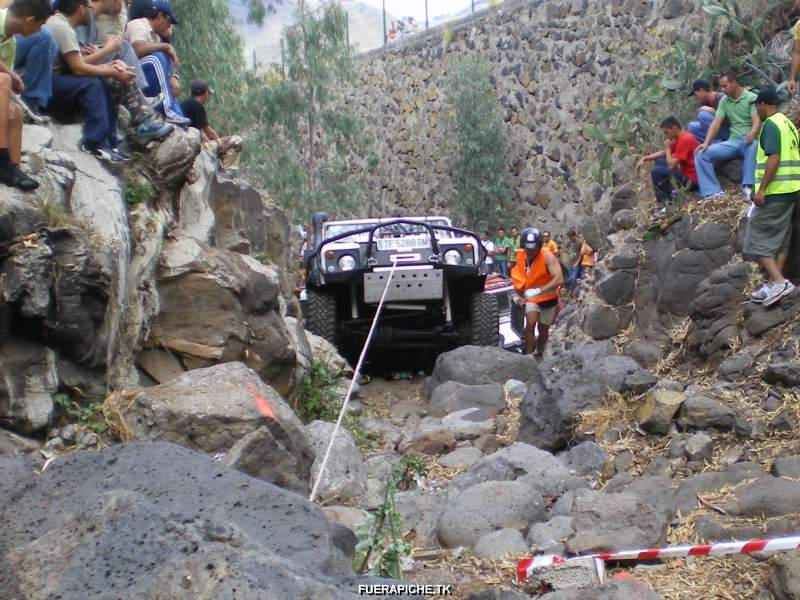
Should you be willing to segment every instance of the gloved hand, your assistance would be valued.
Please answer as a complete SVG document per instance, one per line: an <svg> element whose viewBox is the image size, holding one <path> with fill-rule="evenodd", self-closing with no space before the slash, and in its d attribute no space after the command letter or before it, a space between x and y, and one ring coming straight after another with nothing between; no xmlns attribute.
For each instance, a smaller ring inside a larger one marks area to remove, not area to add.
<svg viewBox="0 0 800 600"><path fill-rule="evenodd" d="M535 297L541 294L541 292L540 288L532 288L525 291L524 295L526 299L530 299Z"/></svg>

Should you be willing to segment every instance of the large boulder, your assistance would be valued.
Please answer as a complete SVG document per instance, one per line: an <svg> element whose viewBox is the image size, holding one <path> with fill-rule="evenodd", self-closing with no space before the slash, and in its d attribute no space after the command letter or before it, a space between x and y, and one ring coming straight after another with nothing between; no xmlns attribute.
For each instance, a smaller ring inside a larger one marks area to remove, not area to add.
<svg viewBox="0 0 800 600"><path fill-rule="evenodd" d="M231 362L212 367L190 371L164 384L143 389L135 393L134 400L126 410L127 401L118 402L125 424L134 440L169 441L211 454L230 452L229 461L251 475L299 490L306 489L314 456L302 424L285 401L253 371L241 363Z"/></svg>
<svg viewBox="0 0 800 600"><path fill-rule="evenodd" d="M545 512L541 495L530 486L517 481L488 481L468 488L451 501L440 516L437 529L439 539L446 547L473 546L485 535L499 529L507 528L526 529L529 524L544 520Z"/></svg>
<svg viewBox="0 0 800 600"><path fill-rule="evenodd" d="M777 517L796 513L800 502L800 483L779 477L764 477L737 490L733 498L724 504L722 508L732 515L748 517Z"/></svg>
<svg viewBox="0 0 800 600"><path fill-rule="evenodd" d="M437 386L433 392L428 407L428 415L435 417L443 417L450 413L470 408L480 408L487 416L492 417L506 409L507 404L503 387L499 384L475 385L468 385L453 381L449 381Z"/></svg>
<svg viewBox="0 0 800 600"><path fill-rule="evenodd" d="M426 391L430 399L437 387L447 382L455 382L468 385L503 384L511 378L528 383L540 381L538 365L533 357L510 353L500 348L493 347L463 346L454 350L442 354L437 358L432 375L426 381Z"/></svg>
<svg viewBox="0 0 800 600"><path fill-rule="evenodd" d="M261 263L250 257L228 251L215 249L187 237L178 237L165 242L160 261L158 286L160 309L147 341L147 347L163 348L180 357L187 369L230 361L243 361L285 396L294 386L302 374L297 369L297 354L281 314L281 279L276 268Z"/></svg>
<svg viewBox="0 0 800 600"><path fill-rule="evenodd" d="M56 368L56 355L51 349L36 343L16 338L9 338L0 345L0 423L19 432L28 433L40 430L49 424L53 411L53 394L58 390L58 378Z"/></svg>
<svg viewBox="0 0 800 600"><path fill-rule="evenodd" d="M630 493L606 493L586 491L577 495L573 508L573 526L575 533L567 542L567 548L570 552L579 553L598 551L609 551L621 548L654 547L665 541L666 530L672 516L670 511L661 506L652 504Z"/></svg>
<svg viewBox="0 0 800 600"><path fill-rule="evenodd" d="M137 443L113 446L100 452L76 452L58 459L40 474L35 474L32 461L21 458L0 458L0 519L5 525L0 541L0 597L17 597L22 589L29 598L60 597L67 600L108 595L109 590L124 590L125 597L150 598L219 598L250 597L355 599L357 587L346 555L337 548L334 534L317 507L303 497L222 466L191 450L165 443Z"/></svg>
<svg viewBox="0 0 800 600"><path fill-rule="evenodd" d="M6 255L0 258L0 277L3 281L0 298L5 305L0 313L10 322L16 322L18 334L31 339L38 339L59 352L61 356L84 366L95 367L106 363L112 328L109 323L115 321L117 316L108 321L107 312L115 308L109 301L110 296L120 291L114 289L110 272L103 264L105 258L95 252L95 244L86 232L76 227L69 226L41 230L11 244ZM0 326L0 340L4 334Z"/></svg>
<svg viewBox="0 0 800 600"><path fill-rule="evenodd" d="M744 290L749 280L752 268L748 263L740 262L724 266L714 271L698 286L695 296L689 305L690 325L687 335L687 344L691 350L706 358L729 349L730 339L738 335L739 329L740 308Z"/></svg>
<svg viewBox="0 0 800 600"><path fill-rule="evenodd" d="M751 431L751 426L738 411L736 408L712 397L713 393L698 386L690 386L686 391L686 397L682 404L678 413L678 424L687 429L705 429L712 428L724 431L734 431L739 434L746 435Z"/></svg>
<svg viewBox="0 0 800 600"><path fill-rule="evenodd" d="M795 552L782 554L776 558L773 571L769 581L769 587L777 600L800 600L800 556Z"/></svg>
<svg viewBox="0 0 800 600"><path fill-rule="evenodd" d="M642 368L632 358L615 355L613 345L609 342L597 342L583 345L571 351L546 360L542 365L545 375L540 382L531 384L521 404L522 418L519 433L519 440L547 450L558 450L564 447L571 436L576 417L580 412L597 408L603 405L609 391L620 393L643 393L658 382L654 376Z"/></svg>
<svg viewBox="0 0 800 600"><path fill-rule="evenodd" d="M467 472L460 475L453 480L453 485L460 489L465 489L484 481L505 481L516 480L526 483L545 497L561 493L568 489L583 487L585 482L571 473L570 468L557 458L545 451L525 443L518 442L510 446L498 450L474 463Z"/></svg>
<svg viewBox="0 0 800 600"><path fill-rule="evenodd" d="M367 469L360 452L348 431L344 427L339 427L330 457L318 489L318 496L324 500L335 497L342 500L359 499L365 493L367 480ZM306 426L306 430L315 458L312 468L311 475L314 480L318 478L322 462L335 428L335 424L317 419Z"/></svg>

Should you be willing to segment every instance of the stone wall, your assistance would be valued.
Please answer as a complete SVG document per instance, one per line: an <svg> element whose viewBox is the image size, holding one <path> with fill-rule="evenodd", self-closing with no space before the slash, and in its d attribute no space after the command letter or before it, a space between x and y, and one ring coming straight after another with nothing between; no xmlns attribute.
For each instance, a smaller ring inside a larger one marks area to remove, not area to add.
<svg viewBox="0 0 800 600"><path fill-rule="evenodd" d="M368 121L381 162L369 181L369 194L383 215L433 210L446 213L454 192L447 175L448 143L454 136L444 128L445 78L451 65L468 52L481 52L491 63L511 149L509 168L513 175L513 194L523 207L522 219L560 231L574 225L585 228L589 237L601 242L611 215L610 191L592 181L591 173L600 145L591 139L586 126L617 85L630 74L643 74L675 41L702 26L703 18L697 0L614 0L603 2L580 0L508 2L498 8L477 13L474 17L434 30L398 46L364 55L358 62L358 82L345 96ZM630 164L619 165L616 181L629 177ZM654 125L661 115L653 115Z"/></svg>

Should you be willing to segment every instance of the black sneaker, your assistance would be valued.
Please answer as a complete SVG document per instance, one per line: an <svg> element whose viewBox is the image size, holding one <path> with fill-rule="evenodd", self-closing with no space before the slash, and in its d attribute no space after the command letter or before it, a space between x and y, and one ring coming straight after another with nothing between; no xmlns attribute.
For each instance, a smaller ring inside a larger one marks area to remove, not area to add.
<svg viewBox="0 0 800 600"><path fill-rule="evenodd" d="M16 188L22 191L28 192L36 190L39 186L39 183L26 174L15 163L8 163L0 168L0 182L10 187Z"/></svg>
<svg viewBox="0 0 800 600"><path fill-rule="evenodd" d="M85 152L92 155L100 161L110 164L118 164L124 162L124 159L112 149L110 148L93 147L83 140L80 147L81 151Z"/></svg>

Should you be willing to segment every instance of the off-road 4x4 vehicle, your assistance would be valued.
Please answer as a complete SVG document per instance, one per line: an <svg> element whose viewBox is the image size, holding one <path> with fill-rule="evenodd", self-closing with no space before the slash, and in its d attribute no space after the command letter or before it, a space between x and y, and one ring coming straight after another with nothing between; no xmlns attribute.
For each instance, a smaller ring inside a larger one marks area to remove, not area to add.
<svg viewBox="0 0 800 600"><path fill-rule="evenodd" d="M479 271L486 254L478 236L472 232L452 227L447 217L421 217L390 219L371 219L328 222L326 215L319 213L313 216L313 246L306 254L307 329L335 344L344 357L355 363L365 342L392 267L397 265L385 298L384 309L369 350L369 363L397 371L431 367L438 353L463 345L497 346L499 342L497 297L484 292L485 276Z"/></svg>

